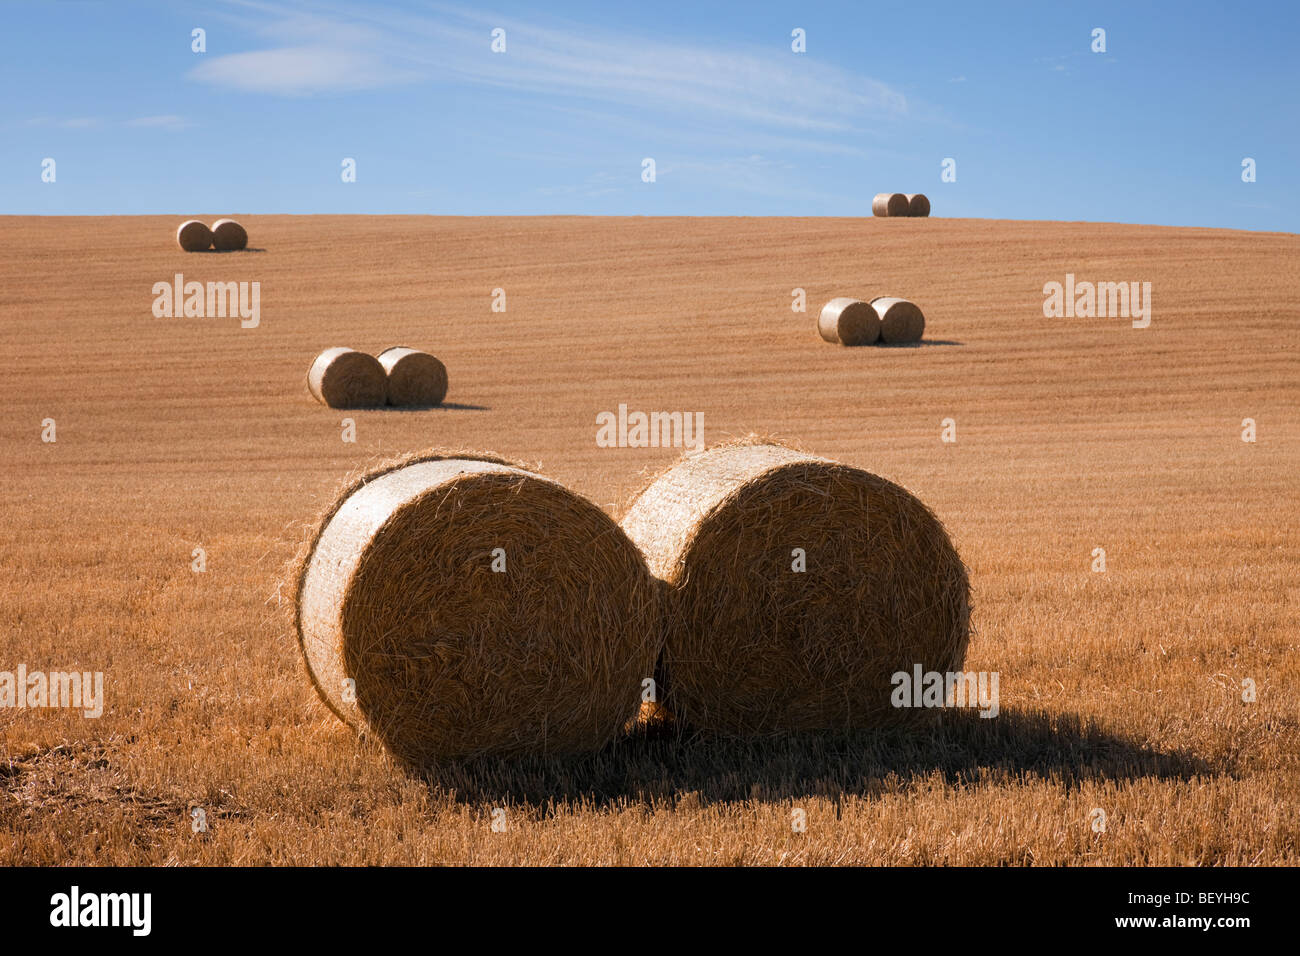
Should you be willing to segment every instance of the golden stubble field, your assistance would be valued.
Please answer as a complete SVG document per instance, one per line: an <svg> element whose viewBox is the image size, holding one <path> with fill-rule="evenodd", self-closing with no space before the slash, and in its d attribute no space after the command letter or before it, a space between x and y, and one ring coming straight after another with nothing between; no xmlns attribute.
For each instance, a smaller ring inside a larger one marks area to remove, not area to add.
<svg viewBox="0 0 1300 956"><path fill-rule="evenodd" d="M0 429L4 506L0 537L0 669L104 671L106 706L99 720L64 711L0 709L0 864L98 863L1269 864L1300 862L1300 555L1300 238L1292 235L1096 224L946 220L323 217L244 217L254 250L230 255L180 253L171 238L179 217L0 219ZM992 721L954 712L923 732L736 742L704 738L631 740L583 761L458 764L415 778L341 725L313 695L288 621L280 578L310 520L346 473L376 457L438 445L487 449L531 464L618 514L647 475L674 458L674 450L596 447L596 414L628 407L703 412L707 440L762 431L889 477L923 498L944 521L972 574L975 631L966 668L1000 672L1001 714ZM450 368L449 407L428 412L333 411L309 400L303 378L313 355L332 344L374 351L395 343L430 349ZM816 338L815 313L833 295L912 297L928 314L927 346L839 349ZM1153 323L1140 331L1123 319L1044 319L1042 286L1070 272L1081 280L1151 282ZM261 282L261 325L243 330L237 319L154 318L152 284L180 272L188 279ZM807 290L808 313L791 313L794 288ZM342 418L356 419L356 444L341 442ZM942 419L955 419L957 442L940 442ZM203 807L208 832L192 832L192 807ZM1258 441L1242 442L1242 419L1257 421ZM207 572L191 570L193 548L206 549ZM45 418L56 419L57 443L41 442ZM505 289L507 311L491 312L493 289ZM1106 573L1091 571L1096 547L1106 549ZM792 810L806 811L806 832L792 830Z"/></svg>

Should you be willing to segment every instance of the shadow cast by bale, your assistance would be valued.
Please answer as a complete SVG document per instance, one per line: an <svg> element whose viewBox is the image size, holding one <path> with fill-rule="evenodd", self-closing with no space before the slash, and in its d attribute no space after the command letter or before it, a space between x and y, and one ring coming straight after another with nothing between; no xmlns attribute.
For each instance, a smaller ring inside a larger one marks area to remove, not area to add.
<svg viewBox="0 0 1300 956"><path fill-rule="evenodd" d="M964 347L965 343L956 340L923 339L918 341L890 343L880 342L875 343L875 347L891 349L913 349L931 347Z"/></svg>
<svg viewBox="0 0 1300 956"><path fill-rule="evenodd" d="M491 410L490 406L474 404L450 402L445 401L437 405L419 405L385 406L386 411L397 412L424 412L444 410L455 411L484 411Z"/></svg>
<svg viewBox="0 0 1300 956"><path fill-rule="evenodd" d="M990 720L968 710L943 712L925 726L903 730L795 734L742 740L661 727L620 740L597 754L573 758L482 759L454 762L420 773L429 788L453 794L458 802L505 801L549 811L558 801L579 800L600 805L633 802L673 803L681 794L692 793L700 803L787 799L820 796L836 801L847 794L867 797L905 789L937 772L954 786L990 775L1014 779L1036 777L1074 788L1087 781L1150 778L1183 780L1223 771L1184 751L1159 751L1101 730L1095 723L1075 715L1005 710Z"/></svg>

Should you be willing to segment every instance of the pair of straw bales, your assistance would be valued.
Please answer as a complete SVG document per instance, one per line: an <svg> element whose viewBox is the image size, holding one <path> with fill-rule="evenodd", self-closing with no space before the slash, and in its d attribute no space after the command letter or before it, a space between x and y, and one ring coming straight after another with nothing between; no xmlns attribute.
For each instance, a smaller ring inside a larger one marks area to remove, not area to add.
<svg viewBox="0 0 1300 956"><path fill-rule="evenodd" d="M848 297L836 297L824 306L818 318L818 332L822 339L830 343L851 346L870 345L879 341L884 344L901 344L921 341L926 323L922 311L911 301L896 297L882 296L866 302Z"/></svg>
<svg viewBox="0 0 1300 956"><path fill-rule="evenodd" d="M969 610L966 571L934 514L904 489L867 472L779 445L747 440L718 446L681 460L651 481L617 525L591 502L549 480L495 456L433 452L390 462L347 482L302 553L297 577L295 625L312 682L325 703L349 725L378 737L399 759L412 764L479 755L565 754L595 750L611 741L639 714L646 678L662 676L659 701L679 719L701 729L734 735L883 726L916 715L890 707L892 673L958 669L967 645ZM796 548L806 554L800 569L791 561Z"/></svg>
<svg viewBox="0 0 1300 956"><path fill-rule="evenodd" d="M879 193L873 198L872 207L873 215L877 217L928 217L930 213L930 202L924 194Z"/></svg>
<svg viewBox="0 0 1300 956"><path fill-rule="evenodd" d="M182 223L177 229L176 240L181 249L187 252L195 252L206 251L210 248L220 251L238 251L246 248L248 241L247 233L243 226L233 219L220 219L213 223L211 228L199 220L189 220Z"/></svg>
<svg viewBox="0 0 1300 956"><path fill-rule="evenodd" d="M376 357L344 346L328 349L319 354L308 371L307 386L313 397L332 408L373 408L388 405L399 407L433 407L443 403L448 387L448 377L445 365L431 354L403 346L394 346L383 351Z"/></svg>

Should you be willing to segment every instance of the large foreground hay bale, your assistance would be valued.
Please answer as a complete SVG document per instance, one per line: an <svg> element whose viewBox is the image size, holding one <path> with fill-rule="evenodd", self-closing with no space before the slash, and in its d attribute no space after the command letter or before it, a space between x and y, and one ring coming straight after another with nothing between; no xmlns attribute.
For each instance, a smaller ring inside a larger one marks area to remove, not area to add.
<svg viewBox="0 0 1300 956"><path fill-rule="evenodd" d="M879 336L880 328L879 317L868 303L848 297L836 297L824 306L818 318L818 332L825 341L852 346L873 344Z"/></svg>
<svg viewBox="0 0 1300 956"><path fill-rule="evenodd" d="M656 478L633 504L620 523L645 554L652 572L666 582L663 703L686 724L734 734L882 726L906 720L916 712L891 706L892 674L922 665L923 671L958 671L968 643L969 593L966 570L939 521L922 502L895 484L864 471L785 447L748 441L717 446L684 459ZM794 549L804 549L807 570L796 571Z"/></svg>
<svg viewBox="0 0 1300 956"><path fill-rule="evenodd" d="M395 346L381 352L378 358L388 377L388 404L404 407L430 407L439 405L445 398L448 387L448 377L445 365L431 354L402 346Z"/></svg>
<svg viewBox="0 0 1300 956"><path fill-rule="evenodd" d="M906 194L896 193L880 193L874 197L872 205L873 215L879 217L896 217L908 215L908 200Z"/></svg>
<svg viewBox="0 0 1300 956"><path fill-rule="evenodd" d="M374 356L344 347L326 349L317 356L308 372L307 383L310 393L319 401L333 408L370 408L383 406L387 399L387 377L384 367Z"/></svg>
<svg viewBox="0 0 1300 956"><path fill-rule="evenodd" d="M924 332L925 320L922 311L911 301L896 297L881 297L871 300L871 306L880 319L880 340L887 344L916 342L921 340Z"/></svg>
<svg viewBox="0 0 1300 956"><path fill-rule="evenodd" d="M923 194L906 194L906 198L908 202L908 210L907 215L914 217L928 217L930 213L930 203L927 197Z"/></svg>
<svg viewBox="0 0 1300 956"><path fill-rule="evenodd" d="M248 240L247 232L241 224L231 219L220 219L212 225L212 237L213 247L218 251L237 251L246 248Z"/></svg>
<svg viewBox="0 0 1300 956"><path fill-rule="evenodd" d="M188 252L206 251L212 244L213 238L211 232L206 224L198 220L189 220L182 223L177 229L176 240L181 249Z"/></svg>
<svg viewBox="0 0 1300 956"><path fill-rule="evenodd" d="M642 681L651 674L659 651L658 590L635 547L603 510L554 482L493 458L447 458L435 453L387 464L349 483L323 518L298 571L295 623L312 682L328 706L355 728L378 737L399 759L420 766L439 759L484 755L561 754L594 750L612 740L639 709ZM504 571L493 570L497 548L504 549Z"/></svg>

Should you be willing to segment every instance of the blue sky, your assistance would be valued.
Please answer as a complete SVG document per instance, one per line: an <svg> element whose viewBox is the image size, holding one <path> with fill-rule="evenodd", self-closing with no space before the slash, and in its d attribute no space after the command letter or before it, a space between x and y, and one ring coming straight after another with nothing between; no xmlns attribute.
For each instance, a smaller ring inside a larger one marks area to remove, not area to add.
<svg viewBox="0 0 1300 956"><path fill-rule="evenodd" d="M1300 231L1299 4L1123 3L709 3L502 3L487 7L405 2L1 2L0 214L352 213L868 216L875 191L925 191L941 216L1106 221ZM1244 157L1256 160L1257 182L1241 182ZM356 183L341 182L341 162L356 159ZM206 53L190 50L194 27L206 30ZM943 159L956 160L956 182L940 182ZM1093 29L1106 30L1106 53L1091 52ZM56 160L56 182L41 182L42 160ZM793 29L806 31L806 53L791 51ZM492 30L505 29L506 51L491 52ZM641 181L646 157L655 159L656 182Z"/></svg>

